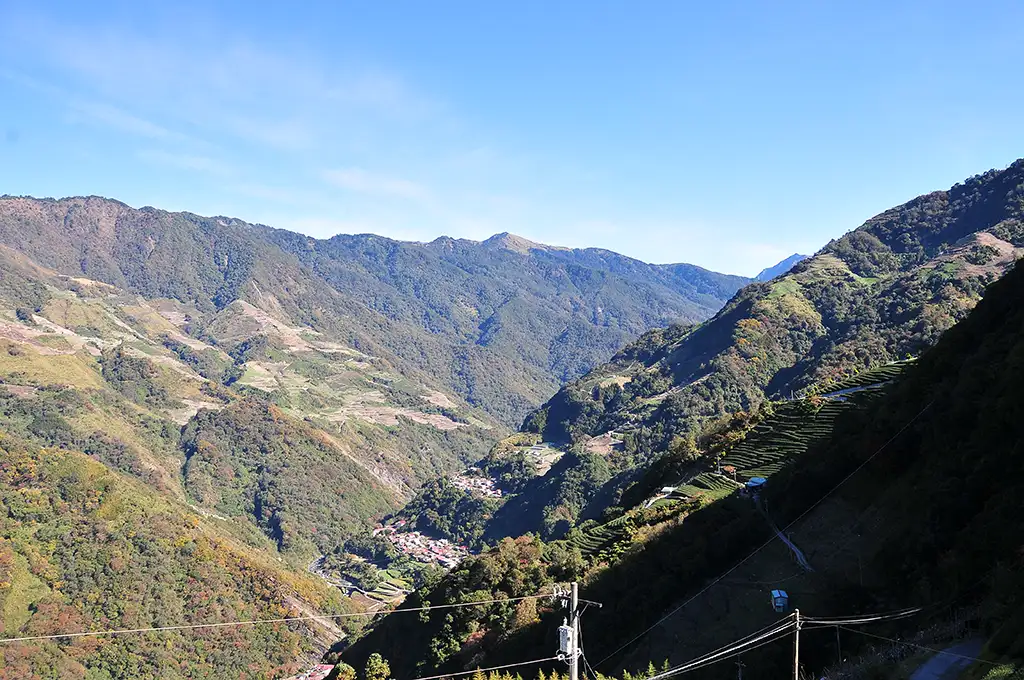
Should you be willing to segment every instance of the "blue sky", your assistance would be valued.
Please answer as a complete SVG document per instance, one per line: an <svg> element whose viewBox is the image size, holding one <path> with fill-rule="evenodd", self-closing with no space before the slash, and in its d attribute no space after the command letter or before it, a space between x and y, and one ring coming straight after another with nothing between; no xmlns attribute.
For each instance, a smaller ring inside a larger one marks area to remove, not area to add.
<svg viewBox="0 0 1024 680"><path fill-rule="evenodd" d="M554 2L314 2L263 8L257 3L31 3L7 0L0 28L0 193L46 196L100 194L134 205L228 215L325 237L338 233L372 232L415 241L442 235L479 239L504 230L556 245L605 247L651 262L692 262L712 269L750 275L795 251L810 252L888 207L1024 156L1024 91L1019 50L1024 38L1024 3L1014 2Z"/></svg>

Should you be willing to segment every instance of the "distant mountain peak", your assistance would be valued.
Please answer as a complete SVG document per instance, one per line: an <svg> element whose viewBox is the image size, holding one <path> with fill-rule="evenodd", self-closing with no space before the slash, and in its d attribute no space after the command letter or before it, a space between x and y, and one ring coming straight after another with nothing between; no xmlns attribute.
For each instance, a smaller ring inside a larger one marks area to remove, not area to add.
<svg viewBox="0 0 1024 680"><path fill-rule="evenodd" d="M484 241L483 245L494 248L501 248L523 254L527 254L532 250L538 249L543 250L569 250L535 242L515 234L507 232L503 232L494 235Z"/></svg>
<svg viewBox="0 0 1024 680"><path fill-rule="evenodd" d="M786 273L799 262L809 257L809 256L797 253L790 256L773 266L764 269L754 278L758 281L768 281L776 277Z"/></svg>

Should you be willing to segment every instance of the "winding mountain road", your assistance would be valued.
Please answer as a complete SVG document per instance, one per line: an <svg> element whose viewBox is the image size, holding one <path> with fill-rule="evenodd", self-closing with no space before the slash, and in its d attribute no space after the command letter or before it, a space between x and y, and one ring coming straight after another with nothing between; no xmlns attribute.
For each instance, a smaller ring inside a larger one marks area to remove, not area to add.
<svg viewBox="0 0 1024 680"><path fill-rule="evenodd" d="M762 501L758 495L757 502L759 508L778 538L789 548L801 568L808 572L813 572L814 570L804 554L796 544L786 535L782 532L770 517L768 513L766 501Z"/></svg>

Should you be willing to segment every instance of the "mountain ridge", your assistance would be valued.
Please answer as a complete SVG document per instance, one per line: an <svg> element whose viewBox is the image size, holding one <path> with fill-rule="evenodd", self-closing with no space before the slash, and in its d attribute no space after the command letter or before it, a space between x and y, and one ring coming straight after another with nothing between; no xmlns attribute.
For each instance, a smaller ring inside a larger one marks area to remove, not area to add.
<svg viewBox="0 0 1024 680"><path fill-rule="evenodd" d="M877 215L774 280L746 285L708 322L652 330L617 353L611 361L561 389L546 405L526 418L520 432L502 442L476 467L509 492L480 511L443 489L427 488L460 518L454 530L448 517L429 518L434 530L447 528L475 541L482 536L494 546L477 564L470 564L420 597L453 601L464 596L463 589L511 593L519 586L486 581L495 565L526 560L520 571L538 587L546 578L577 577L588 563L571 548L538 541L581 536L596 548L590 567L608 574L604 594L621 609L647 610L675 593L669 572L687 574L697 581L713 576L706 563L728 566L722 559L737 544L757 545L766 528L762 517L748 516L739 501L729 502L694 523L677 525L670 505L637 510L648 492L672 483L704 459L718 456L774 409L773 399L817 409L833 386L864 372L926 351L968 317L991 283L1013 268L1024 251L1024 163L1023 159L1002 170L981 173L945 191L926 194ZM421 638L427 647L407 659L425 664L415 672L467 662L482 665L536 652L536 647L500 647L531 627L538 616L495 610L495 628L463 639L443 626ZM649 537L660 546L647 574L633 579L615 559L629 548L631 537ZM394 642L404 638L400 621L385 622L352 648L356 660L370 648L404 655ZM711 473L682 488L696 509L737 485ZM612 643L621 620L612 615L599 639L602 646ZM657 538L680 528L684 549ZM647 583L662 583L658 592L627 596ZM540 458L554 454L556 461L548 472L539 469ZM664 525L647 527L636 519L646 513ZM498 645L493 657L480 651L485 643ZM790 506L773 496L772 507ZM616 547L613 537L625 535L624 544ZM1023 280L1016 270L1015 287Z"/></svg>
<svg viewBox="0 0 1024 680"><path fill-rule="evenodd" d="M95 279L146 295L198 300L204 308L218 308L242 297L258 305L260 293L271 293L287 314L330 326L409 373L425 373L512 425L563 382L611 355L618 346L646 329L676 320L693 321L707 317L749 280L682 266L670 271L610 252L535 248L527 252L464 240L446 239L444 247L398 241L375 235L338 235L325 240L223 216L209 218L186 212L172 213L149 207L139 209L102 197L55 199L0 197L0 241L63 273ZM485 358L473 345L484 333L491 343L491 354Z"/></svg>
<svg viewBox="0 0 1024 680"><path fill-rule="evenodd" d="M809 257L810 256L796 253L775 264L760 271L754 278L754 280L764 282L772 279L791 270L797 263Z"/></svg>
<svg viewBox="0 0 1024 680"><path fill-rule="evenodd" d="M989 287L981 301L915 361L874 369L837 385L847 392L829 395L826 385L802 399L763 405L757 413L738 413L703 430L696 452L680 451L677 464L704 468L690 483L642 503L645 495L635 496L627 512L584 524L564 541L540 542L534 535L507 539L438 583L411 596L410 602L451 602L468 595L494 598L498 603L474 616L433 617L410 631L407 618L386 617L344 653L355 664L374 650L409 672L454 671L538 657L549 647L564 614L559 606L512 606L501 599L544 589L564 580L580 580L582 597L604 603L586 617L588 647L602 672L639 672L664 660L677 665L779 621L767 595L775 587L789 591L789 605L810 616L860 615L911 608L913 615L875 622L864 632L932 650L968 636L985 640L980 656L991 679L1009 675L1024 663L1024 619L1019 615L1024 583L1019 553L1024 526L1017 511L1021 490L1021 391L1024 270L1018 262ZM853 623L842 630L809 628L802 638L801 666L815 677L907 677L893 663L894 656L871 649ZM782 644L744 652L751 678L771 678L793 669L792 645ZM769 472L769 481L755 498L739 494L730 466L748 464L744 478ZM655 489L673 478L673 469L661 468L647 486ZM699 677L720 677L722 668L697 671Z"/></svg>

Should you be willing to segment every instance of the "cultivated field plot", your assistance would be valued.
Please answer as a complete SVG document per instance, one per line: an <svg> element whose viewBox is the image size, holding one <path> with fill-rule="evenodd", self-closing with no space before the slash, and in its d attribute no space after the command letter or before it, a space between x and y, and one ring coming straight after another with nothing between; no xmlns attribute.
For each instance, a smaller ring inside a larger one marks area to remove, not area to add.
<svg viewBox="0 0 1024 680"><path fill-rule="evenodd" d="M898 362L867 371L829 386L825 395L842 393L834 397L823 396L817 406L810 398L778 403L774 413L752 429L744 439L729 449L720 462L722 467L733 466L739 480L755 477L770 477L808 450L811 445L830 435L836 418L844 411L864 404L879 394L885 384L897 376L910 362ZM696 475L650 506L657 508L677 500L689 498L702 498L713 501L721 499L743 487L743 483L713 471L705 471ZM594 527L584 533L569 540L569 544L579 548L584 557L590 558L610 548L626 537L629 524L636 514L634 510L608 523Z"/></svg>

